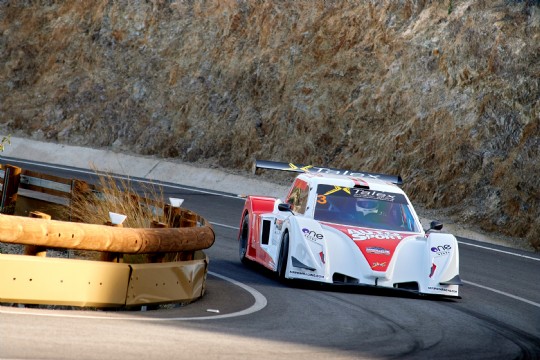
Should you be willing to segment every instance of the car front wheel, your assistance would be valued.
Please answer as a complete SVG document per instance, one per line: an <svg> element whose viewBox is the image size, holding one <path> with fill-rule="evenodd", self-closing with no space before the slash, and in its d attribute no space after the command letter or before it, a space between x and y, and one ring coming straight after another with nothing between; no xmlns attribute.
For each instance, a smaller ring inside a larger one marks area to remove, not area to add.
<svg viewBox="0 0 540 360"><path fill-rule="evenodd" d="M289 250L289 234L290 233L286 232L283 235L282 244L280 249L277 272L278 270L278 275L281 280L285 280L285 275L287 271L288 254Z"/></svg>
<svg viewBox="0 0 540 360"><path fill-rule="evenodd" d="M242 222L242 226L239 239L239 253L240 261L245 264L249 261L248 260L246 256L247 250L248 239L249 231L249 216L246 214L244 217Z"/></svg>

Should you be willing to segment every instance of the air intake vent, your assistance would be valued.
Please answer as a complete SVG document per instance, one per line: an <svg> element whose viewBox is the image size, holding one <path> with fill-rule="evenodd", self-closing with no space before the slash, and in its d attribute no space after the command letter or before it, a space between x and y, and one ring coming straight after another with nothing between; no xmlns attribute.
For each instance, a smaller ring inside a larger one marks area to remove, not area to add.
<svg viewBox="0 0 540 360"><path fill-rule="evenodd" d="M394 288L403 289L408 290L419 291L418 283L416 282L405 282L403 283L396 283L394 284Z"/></svg>
<svg viewBox="0 0 540 360"><path fill-rule="evenodd" d="M334 273L333 276L333 283L338 284L360 284L359 279L352 277L339 273Z"/></svg>

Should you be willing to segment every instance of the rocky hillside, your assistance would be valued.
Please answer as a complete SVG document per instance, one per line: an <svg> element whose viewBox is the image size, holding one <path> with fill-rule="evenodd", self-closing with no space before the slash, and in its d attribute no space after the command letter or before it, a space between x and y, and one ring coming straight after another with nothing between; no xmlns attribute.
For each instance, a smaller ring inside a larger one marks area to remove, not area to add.
<svg viewBox="0 0 540 360"><path fill-rule="evenodd" d="M484 229L527 239L540 250L540 7L537 1L484 0L244 1L209 0L205 1L7 1L0 1L0 132L43 140L162 156L189 162L204 161L239 171L247 170L255 158L401 174L413 201Z"/></svg>

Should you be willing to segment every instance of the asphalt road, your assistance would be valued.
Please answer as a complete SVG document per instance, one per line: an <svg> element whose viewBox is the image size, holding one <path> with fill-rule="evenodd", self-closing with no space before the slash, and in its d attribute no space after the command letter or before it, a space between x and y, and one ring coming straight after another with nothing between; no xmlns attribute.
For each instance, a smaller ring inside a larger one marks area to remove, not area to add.
<svg viewBox="0 0 540 360"><path fill-rule="evenodd" d="M258 266L242 266L238 260L237 229L243 201L233 195L202 191L165 183L165 195L185 199L184 206L212 221L217 236L215 244L205 252L210 256L210 272L205 297L185 307L145 312L131 312L47 310L0 306L0 359L235 359L253 357L260 359L290 358L299 359L387 359L391 358L424 359L540 359L540 255L460 238L461 276L465 283L460 292L462 299L449 300L419 297L396 291L363 288L315 286L303 283L282 284L274 276Z"/></svg>

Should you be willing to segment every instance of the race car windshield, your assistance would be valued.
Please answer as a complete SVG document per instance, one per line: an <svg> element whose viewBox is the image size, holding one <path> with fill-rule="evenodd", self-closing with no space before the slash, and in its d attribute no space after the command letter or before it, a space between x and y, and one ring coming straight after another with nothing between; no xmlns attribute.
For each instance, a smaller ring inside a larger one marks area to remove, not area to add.
<svg viewBox="0 0 540 360"><path fill-rule="evenodd" d="M397 231L420 232L414 218L409 204L406 198L402 194L353 188L345 188L329 185L319 185L317 189L317 200L314 217L316 220L354 226Z"/></svg>

